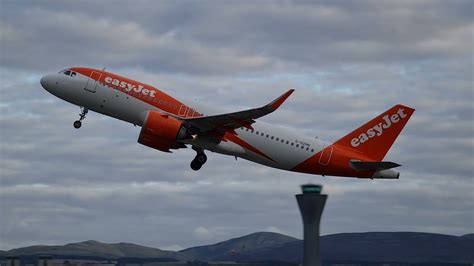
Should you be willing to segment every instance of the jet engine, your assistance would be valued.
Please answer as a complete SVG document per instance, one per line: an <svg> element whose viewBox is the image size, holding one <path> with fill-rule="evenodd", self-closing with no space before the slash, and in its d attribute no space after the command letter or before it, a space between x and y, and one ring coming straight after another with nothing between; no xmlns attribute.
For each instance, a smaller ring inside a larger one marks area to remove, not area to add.
<svg viewBox="0 0 474 266"><path fill-rule="evenodd" d="M155 111L149 111L143 125L138 139L138 143L165 152L170 152L170 148L182 147L185 145L176 141L191 138L191 135L185 127L183 126L181 121L171 116Z"/></svg>

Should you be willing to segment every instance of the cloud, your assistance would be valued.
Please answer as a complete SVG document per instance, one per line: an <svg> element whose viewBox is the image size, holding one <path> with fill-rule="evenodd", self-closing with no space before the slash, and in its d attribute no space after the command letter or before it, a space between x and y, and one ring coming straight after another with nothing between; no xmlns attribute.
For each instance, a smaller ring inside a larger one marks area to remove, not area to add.
<svg viewBox="0 0 474 266"><path fill-rule="evenodd" d="M204 227L201 226L196 228L193 231L194 236L199 239L202 239L207 240L212 238L212 234L209 230Z"/></svg>
<svg viewBox="0 0 474 266"><path fill-rule="evenodd" d="M173 245L160 247L159 248L163 250L175 251L179 251L185 249L181 246L176 244Z"/></svg>
<svg viewBox="0 0 474 266"><path fill-rule="evenodd" d="M141 5L83 2L66 5L55 2L48 5L32 2L17 4L7 3L5 7L14 11L4 17L4 49L23 53L4 53L3 61L12 66L39 69L46 60L57 66L63 66L75 60L75 55L82 54L80 62L101 67L105 65L114 67L138 66L158 72L212 75L264 72L279 70L296 71L364 61L399 63L448 58L470 52L472 22L467 11L473 5L467 1L460 1L455 5L447 5L443 2L392 3L388 0L377 3L362 2L357 5L333 3L306 4L298 3L265 3L255 4L239 3L199 4L195 3L177 4L160 4L144 1ZM29 60L28 55L33 53L45 60ZM50 50L57 56L47 57L46 49ZM134 21L127 19L131 14L136 14ZM61 42L56 42L57 36L61 36ZM88 53L81 53L86 46Z"/></svg>
<svg viewBox="0 0 474 266"><path fill-rule="evenodd" d="M173 29L159 36L148 31L135 22L94 17L79 13L61 12L48 10L38 7L20 13L26 24L14 33L8 24L4 26L3 42L6 49L10 50L23 51L23 53L5 53L3 60L7 65L36 68L41 67L42 62L29 60L28 54L35 53L46 62L52 60L59 64L66 64L74 59L86 47L88 52L81 61L96 65L106 62L108 66L126 65L137 66L135 65L147 66L155 68L159 65L163 72L183 72L199 74L205 73L218 74L223 71L230 72L238 72L243 69L249 70L264 67L270 64L269 59L257 54L252 55L240 54L235 50L224 47L209 47L197 42L181 40L177 37ZM43 50L47 48L54 51L54 58L49 57ZM29 45L34 40L42 40L40 45ZM60 43L54 40L57 35L63 36Z"/></svg>
<svg viewBox="0 0 474 266"><path fill-rule="evenodd" d="M322 224L323 234L359 231L426 231L460 235L473 232L473 173L471 165L474 157L472 67L472 3L468 1L401 1L322 2L311 4L296 2L267 2L263 4L229 3L176 3L91 1L71 2L3 1L0 28L1 51L0 88L0 250L35 244L57 244L94 239L106 242L127 242L173 249L213 243L261 230L272 231L302 237L301 220L294 197L302 183L321 182L329 196ZM228 111L260 106L272 100L290 87L297 90L280 109L260 120L324 139L335 140L395 104L402 103L418 109L385 159L403 164L401 180L364 180L306 175L268 168L241 159L209 153L208 163L197 173L188 169L195 152L189 149L165 154L137 144L139 128L95 113L89 113L80 131L72 128L80 109L56 98L39 87L41 75L73 65L100 67L107 66L110 71L154 85L192 105Z"/></svg>

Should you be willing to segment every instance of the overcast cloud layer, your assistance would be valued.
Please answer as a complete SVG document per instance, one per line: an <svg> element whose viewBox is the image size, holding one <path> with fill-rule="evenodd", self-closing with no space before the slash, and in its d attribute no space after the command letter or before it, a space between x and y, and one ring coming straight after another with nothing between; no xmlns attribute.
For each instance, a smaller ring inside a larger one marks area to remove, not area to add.
<svg viewBox="0 0 474 266"><path fill-rule="evenodd" d="M303 182L322 183L329 197L322 222L322 234L363 231L420 231L461 235L474 232L473 24L473 1L322 1L317 4L295 3L291 1L240 2L74 1L4 1L0 3L1 78L0 111L0 250L35 244L60 244L91 239L107 242L129 242L174 250L196 245L208 244L258 231L275 231L301 238L302 227L294 196ZM38 81L42 75L78 65L101 68L154 85L181 99L231 110L260 106L292 86L297 91L278 111L261 119L332 141L399 102L416 108L416 112L385 159L403 164L401 180L363 180L305 175L273 169L225 156L210 154L208 162L198 173L188 167L195 153L191 150L181 150L170 155L136 144L140 128L91 112L80 130L73 129L79 108L56 98L42 89Z"/></svg>

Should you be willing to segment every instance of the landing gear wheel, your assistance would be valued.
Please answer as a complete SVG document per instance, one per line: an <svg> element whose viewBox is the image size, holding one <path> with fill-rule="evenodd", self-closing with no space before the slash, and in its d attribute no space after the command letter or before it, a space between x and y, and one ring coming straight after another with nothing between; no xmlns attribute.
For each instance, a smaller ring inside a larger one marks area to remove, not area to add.
<svg viewBox="0 0 474 266"><path fill-rule="evenodd" d="M82 124L81 121L77 120L73 123L74 128L79 129L80 128Z"/></svg>
<svg viewBox="0 0 474 266"><path fill-rule="evenodd" d="M195 158L191 163L190 165L192 169L192 170L197 171L200 169L201 169L202 165L203 164L200 164Z"/></svg>
<svg viewBox="0 0 474 266"><path fill-rule="evenodd" d="M203 153L198 153L195 158L194 160L198 162L198 163L202 165L206 163L207 159L207 156Z"/></svg>
<svg viewBox="0 0 474 266"><path fill-rule="evenodd" d="M80 119L75 121L73 124L76 129L79 129L80 128L82 124L81 121L85 119L87 112L88 114L88 109L84 107L79 108L81 109L81 113L79 114L80 118Z"/></svg>
<svg viewBox="0 0 474 266"><path fill-rule="evenodd" d="M196 155L194 159L192 161L190 165L192 169L196 171L200 169L205 164L207 160L207 156L205 154L203 150L197 147L193 146L193 150L197 151L196 152Z"/></svg>

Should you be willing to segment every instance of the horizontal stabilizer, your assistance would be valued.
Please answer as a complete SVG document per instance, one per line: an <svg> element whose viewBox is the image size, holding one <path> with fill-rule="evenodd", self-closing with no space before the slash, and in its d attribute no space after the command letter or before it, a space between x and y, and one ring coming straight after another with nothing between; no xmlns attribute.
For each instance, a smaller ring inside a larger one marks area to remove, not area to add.
<svg viewBox="0 0 474 266"><path fill-rule="evenodd" d="M377 162L367 162L351 160L350 163L351 168L352 168L357 171L381 171L401 166L401 165L398 164L393 162L383 162L385 161Z"/></svg>

